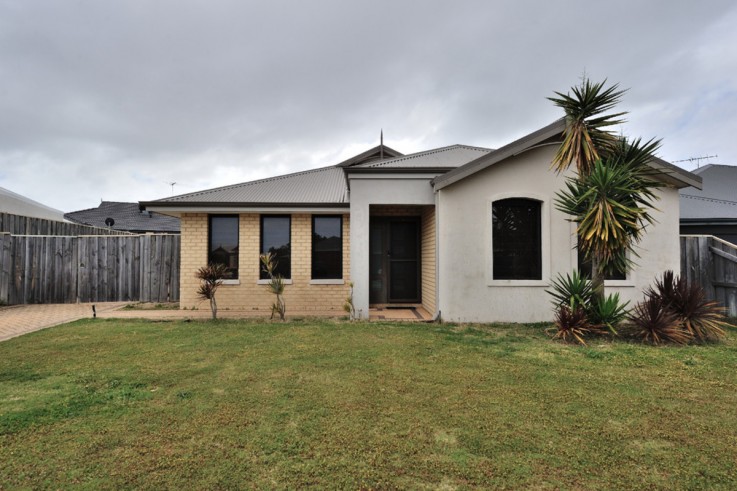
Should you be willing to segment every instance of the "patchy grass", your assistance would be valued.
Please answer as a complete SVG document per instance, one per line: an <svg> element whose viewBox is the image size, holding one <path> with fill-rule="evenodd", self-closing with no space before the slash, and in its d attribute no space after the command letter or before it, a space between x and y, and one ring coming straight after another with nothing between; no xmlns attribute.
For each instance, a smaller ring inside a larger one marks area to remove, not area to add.
<svg viewBox="0 0 737 491"><path fill-rule="evenodd" d="M599 488L730 489L737 487L737 336L733 330L723 344L658 348L604 341L580 348L550 341L542 332L545 326L503 325L494 326L363 323L312 320L282 324L252 321L168 322L83 320L0 343L0 488L294 488L310 486L332 488L482 488L593 489Z"/></svg>
<svg viewBox="0 0 737 491"><path fill-rule="evenodd" d="M146 302L138 302L134 303L131 303L124 306L122 310L179 310L179 303L177 302L160 303Z"/></svg>

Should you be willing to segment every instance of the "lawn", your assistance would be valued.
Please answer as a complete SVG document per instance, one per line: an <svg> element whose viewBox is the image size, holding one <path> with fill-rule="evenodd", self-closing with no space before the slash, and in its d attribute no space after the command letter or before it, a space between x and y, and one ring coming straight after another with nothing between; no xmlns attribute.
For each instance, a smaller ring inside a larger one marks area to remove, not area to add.
<svg viewBox="0 0 737 491"><path fill-rule="evenodd" d="M585 348L549 341L541 326L517 325L474 326L303 321L284 324L247 321L189 322L97 320L75 322L0 343L0 488L295 488L299 487L449 489L489 488L590 489L602 488L733 489L737 486L737 337L733 329L725 343L707 346L654 348L620 342L601 341Z"/></svg>

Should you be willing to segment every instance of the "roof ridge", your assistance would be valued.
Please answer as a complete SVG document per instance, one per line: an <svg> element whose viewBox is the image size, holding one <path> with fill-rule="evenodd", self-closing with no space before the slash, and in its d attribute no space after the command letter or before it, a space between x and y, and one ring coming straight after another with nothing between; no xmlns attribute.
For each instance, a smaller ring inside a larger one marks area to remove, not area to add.
<svg viewBox="0 0 737 491"><path fill-rule="evenodd" d="M275 181L289 177L307 174L332 168L339 168L336 164L323 167L294 172L292 173L275 176L223 186L208 189L161 199L156 201L174 201L184 197L199 196L213 192L233 189L238 187L247 186L268 182Z"/></svg>
<svg viewBox="0 0 737 491"><path fill-rule="evenodd" d="M422 155L430 155L443 152L457 148L465 148L478 151L489 152L493 150L491 149L460 144L455 144L417 152L389 159L381 160L377 162L364 164L368 167L374 167L384 165L384 164L398 162L418 157Z"/></svg>
<svg viewBox="0 0 737 491"><path fill-rule="evenodd" d="M705 201L722 203L732 205L737 205L737 201L728 200L716 198L701 196L682 194L681 197L692 199Z"/></svg>

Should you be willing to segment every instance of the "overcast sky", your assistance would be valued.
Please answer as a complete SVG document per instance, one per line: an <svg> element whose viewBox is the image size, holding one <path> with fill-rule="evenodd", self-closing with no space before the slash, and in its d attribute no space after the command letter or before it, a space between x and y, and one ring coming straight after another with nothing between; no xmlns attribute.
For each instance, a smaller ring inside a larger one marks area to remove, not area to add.
<svg viewBox="0 0 737 491"><path fill-rule="evenodd" d="M621 107L631 113L623 131L626 135L663 138L660 156L670 161L717 154L710 162L737 165L737 2L731 1L459 1L155 1L0 1L0 186L66 212L97 206L100 201L135 201L156 199L177 194L337 163L377 144L383 127L386 144L405 153L458 143L497 148L563 115L545 98L578 83L584 71L594 82L605 78L629 89ZM691 171L694 163L678 163Z"/></svg>

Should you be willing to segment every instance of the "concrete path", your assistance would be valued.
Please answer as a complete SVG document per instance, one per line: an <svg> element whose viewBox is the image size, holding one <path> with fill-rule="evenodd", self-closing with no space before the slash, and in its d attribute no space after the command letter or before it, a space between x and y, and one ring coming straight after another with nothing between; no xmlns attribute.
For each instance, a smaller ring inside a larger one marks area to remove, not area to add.
<svg viewBox="0 0 737 491"><path fill-rule="evenodd" d="M84 318L92 318L92 302L81 304L58 304L24 305L5 307L0 308L0 342L21 335ZM115 318L128 319L139 318L155 320L175 320L188 319L205 320L211 317L210 309L188 310L148 309L121 309L131 302L103 302L95 304L98 318ZM370 320L427 321L431 316L423 309L399 309L379 308L370 310ZM219 310L218 318L269 318L269 312L263 311L228 310ZM344 313L312 311L310 312L288 312L288 317L343 317Z"/></svg>
<svg viewBox="0 0 737 491"><path fill-rule="evenodd" d="M0 341L2 341L31 332L84 318L92 318L92 304L87 302L82 304L54 304L24 305L5 307L0 308ZM98 315L103 314L126 305L126 302L106 302L95 304Z"/></svg>

